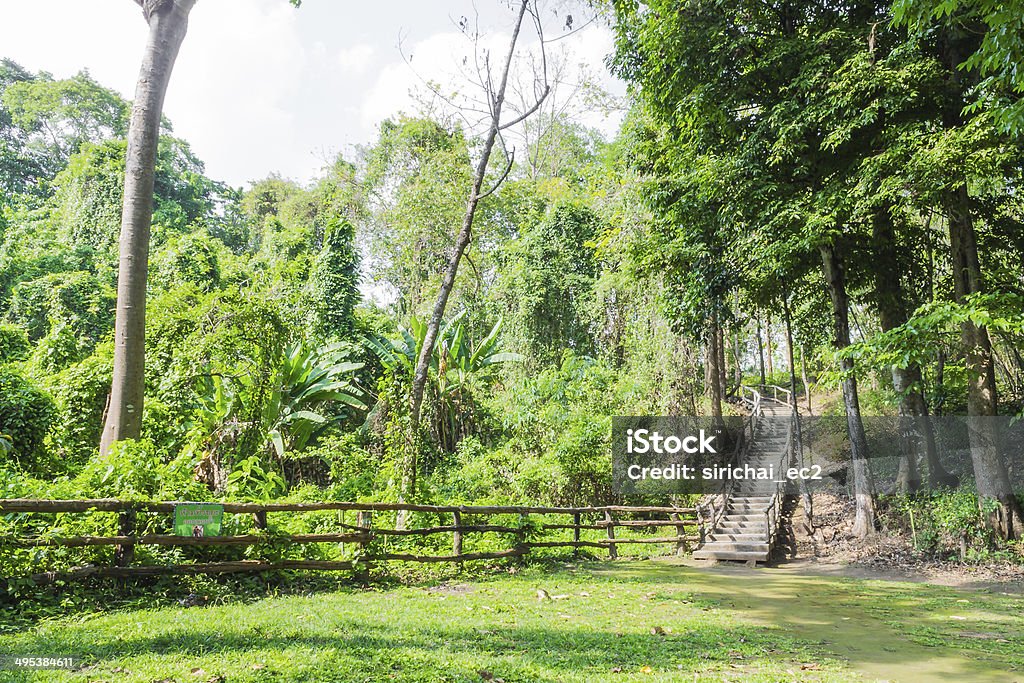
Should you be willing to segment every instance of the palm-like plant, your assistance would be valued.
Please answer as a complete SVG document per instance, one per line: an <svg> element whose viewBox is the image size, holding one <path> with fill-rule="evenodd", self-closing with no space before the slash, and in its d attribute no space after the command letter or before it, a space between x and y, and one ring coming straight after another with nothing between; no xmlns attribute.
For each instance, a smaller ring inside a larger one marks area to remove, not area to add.
<svg viewBox="0 0 1024 683"><path fill-rule="evenodd" d="M287 349L273 385L273 390L264 407L263 423L267 428L267 436L278 456L282 458L285 452L302 450L315 437L340 420L342 416L327 416L317 411L331 402L337 402L359 410L366 410L366 405L361 399L364 393L351 382L351 375L363 367L362 363L347 362L344 344L334 344L319 348L310 348L300 342L292 345Z"/></svg>
<svg viewBox="0 0 1024 683"><path fill-rule="evenodd" d="M483 340L475 345L469 340L464 323L465 311L442 326L437 342L431 354L428 391L435 405L436 418L432 426L437 443L447 451L453 450L473 413L469 388L471 383L485 381L498 364L523 360L520 354L499 351L499 343L502 318L497 321ZM375 336L366 338L366 343L380 359L386 369L411 377L426 334L426 324L413 316L409 328L401 330L401 339L393 340Z"/></svg>
<svg viewBox="0 0 1024 683"><path fill-rule="evenodd" d="M282 460L286 453L300 451L327 429L344 419L344 413L324 410L337 402L358 410L366 409L362 391L352 381L352 375L364 365L347 361L347 348L342 344L314 347L297 341L286 349L267 385L247 375L229 379L212 373L205 377L200 389L200 407L192 433L202 434L204 458L196 472L214 488L222 489L227 479L220 462L219 452L226 447L234 451L240 450L253 454L244 444L247 434L255 430L258 438L255 450ZM269 386L269 393L261 390L261 386Z"/></svg>

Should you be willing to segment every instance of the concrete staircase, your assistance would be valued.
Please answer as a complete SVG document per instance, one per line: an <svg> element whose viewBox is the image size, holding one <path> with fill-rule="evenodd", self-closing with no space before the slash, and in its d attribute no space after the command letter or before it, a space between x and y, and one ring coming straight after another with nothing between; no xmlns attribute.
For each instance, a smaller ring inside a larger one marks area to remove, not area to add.
<svg viewBox="0 0 1024 683"><path fill-rule="evenodd" d="M769 528L768 510L777 491L777 485L773 481L758 479L735 482L725 493L725 508L704 542L692 555L695 559L746 561L751 564L767 561L771 550L771 541L776 530ZM759 407L761 414L772 419L759 421L745 459L739 465L748 464L757 468L778 467L786 449L788 434L782 426L785 421L781 419L789 414L790 408L783 404L767 403ZM775 471L775 479L781 478L780 472Z"/></svg>

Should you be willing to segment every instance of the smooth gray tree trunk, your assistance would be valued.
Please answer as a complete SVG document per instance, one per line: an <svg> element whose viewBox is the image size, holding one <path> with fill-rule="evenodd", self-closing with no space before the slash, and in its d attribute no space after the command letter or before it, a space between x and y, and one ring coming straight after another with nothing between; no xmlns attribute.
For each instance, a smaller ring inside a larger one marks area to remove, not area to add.
<svg viewBox="0 0 1024 683"><path fill-rule="evenodd" d="M1017 538L1024 534L1021 507L1012 490L1005 462L1000 452L1000 438L996 416L998 407L991 340L985 327L966 320L961 327L961 339L965 350L968 376L968 431L974 475L980 504L984 510L988 501L996 501L987 517L988 524L1003 538ZM978 253L975 229L969 209L970 200L966 186L962 185L949 199L949 230L955 297L958 302L970 295L985 291Z"/></svg>
<svg viewBox="0 0 1024 683"><path fill-rule="evenodd" d="M875 533L876 518L873 478L868 457L867 441L861 415L853 359L843 358L841 362L843 397L851 449L851 466L856 512L853 533L856 537L863 538ZM850 345L849 305L844 275L839 257L832 245L820 245L820 253L822 258L823 272L833 306L834 344L837 349L842 350Z"/></svg>
<svg viewBox="0 0 1024 683"><path fill-rule="evenodd" d="M188 16L196 0L147 0L141 3L149 28L149 35L139 75L128 134L119 262L113 374L111 390L100 447L101 453L107 453L114 442L126 439L137 439L141 432L145 383L145 321L149 244L152 217L156 159L164 99L176 58L187 31Z"/></svg>

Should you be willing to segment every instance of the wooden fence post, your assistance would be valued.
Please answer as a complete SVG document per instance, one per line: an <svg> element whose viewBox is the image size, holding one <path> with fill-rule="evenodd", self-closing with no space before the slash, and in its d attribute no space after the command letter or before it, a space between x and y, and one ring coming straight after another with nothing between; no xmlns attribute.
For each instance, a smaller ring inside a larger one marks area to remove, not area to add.
<svg viewBox="0 0 1024 683"><path fill-rule="evenodd" d="M254 521L254 525L256 529L261 531L267 529L267 514L266 510L261 510L253 513Z"/></svg>
<svg viewBox="0 0 1024 683"><path fill-rule="evenodd" d="M574 526L573 531L573 539L574 543L573 550L573 556L578 558L580 554L580 548L579 544L581 537L581 531L580 527L581 523L581 515L578 511L573 514L573 522Z"/></svg>
<svg viewBox="0 0 1024 683"><path fill-rule="evenodd" d="M119 513L119 535L124 536L134 536L136 531L137 514L135 510L128 508ZM127 567L134 561L135 547L134 542L130 542L125 544L119 544L115 547L114 562L115 566L120 567Z"/></svg>
<svg viewBox="0 0 1024 683"><path fill-rule="evenodd" d="M357 526L366 537L359 542L360 551L360 555L357 559L357 568L355 573L360 582L366 585L369 583L370 573L370 559L369 550L370 538L372 534L372 511L359 511L357 517Z"/></svg>
<svg viewBox="0 0 1024 683"><path fill-rule="evenodd" d="M526 532L525 528L530 516L526 513L520 513L519 518L520 518L519 529L516 534L516 550L522 549L526 541ZM524 551L519 557L519 562L527 554Z"/></svg>
<svg viewBox="0 0 1024 683"><path fill-rule="evenodd" d="M605 520L607 524L607 538L612 541L615 541L614 522L610 511L605 510ZM617 551L616 544L613 542L608 544L609 559L617 559Z"/></svg>
<svg viewBox="0 0 1024 683"><path fill-rule="evenodd" d="M456 510L457 511L453 511L453 523L455 528L453 532L453 555L457 557L461 556L463 551L462 533L461 531L462 521L461 512Z"/></svg>
<svg viewBox="0 0 1024 683"><path fill-rule="evenodd" d="M676 546L676 553L678 556L685 555L687 551L687 544L685 538L685 527L678 513L670 513L670 519L677 523L675 527L676 534L678 538Z"/></svg>

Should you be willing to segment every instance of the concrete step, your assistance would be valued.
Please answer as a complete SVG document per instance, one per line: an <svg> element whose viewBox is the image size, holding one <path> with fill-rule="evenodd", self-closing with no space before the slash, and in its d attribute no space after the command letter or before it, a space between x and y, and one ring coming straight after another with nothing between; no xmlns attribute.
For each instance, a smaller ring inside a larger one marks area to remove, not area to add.
<svg viewBox="0 0 1024 683"><path fill-rule="evenodd" d="M760 511L762 512L768 508L770 504L770 501L760 502L743 502L734 500L729 502L726 509L728 515L728 512L737 510L752 511Z"/></svg>
<svg viewBox="0 0 1024 683"><path fill-rule="evenodd" d="M720 529L735 529L739 528L752 530L747 532L757 532L753 529L764 530L767 526L764 516L759 519L750 520L734 519L722 519L715 528L716 531Z"/></svg>
<svg viewBox="0 0 1024 683"><path fill-rule="evenodd" d="M744 512L740 511L732 513L727 511L722 520L741 522L765 522L765 516L762 510L762 513L750 512Z"/></svg>
<svg viewBox="0 0 1024 683"><path fill-rule="evenodd" d="M705 550L701 549L693 552L692 558L697 559L722 560L757 561L766 561L769 553L757 551L750 552Z"/></svg>
<svg viewBox="0 0 1024 683"><path fill-rule="evenodd" d="M711 534L707 543L725 542L744 543L767 543L767 533L734 533L722 531Z"/></svg>
<svg viewBox="0 0 1024 683"><path fill-rule="evenodd" d="M768 545L767 541L739 542L724 540L722 541L714 541L708 542L701 546L701 550L709 550L729 552L768 552Z"/></svg>

